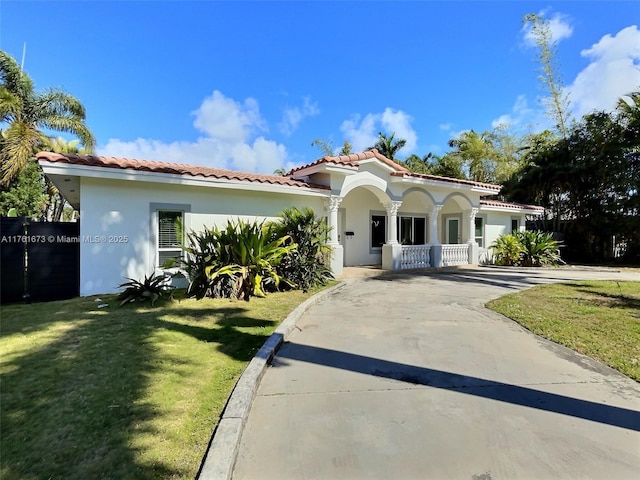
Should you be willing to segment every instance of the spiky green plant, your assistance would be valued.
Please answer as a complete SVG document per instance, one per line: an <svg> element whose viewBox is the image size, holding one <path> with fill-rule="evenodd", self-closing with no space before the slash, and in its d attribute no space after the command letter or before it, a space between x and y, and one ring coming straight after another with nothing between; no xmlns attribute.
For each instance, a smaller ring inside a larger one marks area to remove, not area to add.
<svg viewBox="0 0 640 480"><path fill-rule="evenodd" d="M513 266L519 263L523 252L523 247L515 234L503 234L496 239L490 246L493 252L493 256L497 265L509 266Z"/></svg>
<svg viewBox="0 0 640 480"><path fill-rule="evenodd" d="M120 302L119 307L131 302L151 300L151 306L154 306L157 300L162 297L171 297L174 288L168 282L171 277L165 274L157 275L153 273L149 276L145 276L142 281L136 280L131 278L127 278L128 282L121 283L117 288L125 288L118 296Z"/></svg>
<svg viewBox="0 0 640 480"><path fill-rule="evenodd" d="M523 251L521 261L521 266L531 266L556 265L562 262L559 251L560 242L554 240L551 233L536 231L523 231L514 233L522 247Z"/></svg>
<svg viewBox="0 0 640 480"><path fill-rule="evenodd" d="M293 282L299 288L306 292L310 288L320 285L324 285L329 280L333 278L330 268L328 267L331 248L327 243L329 228L323 219L317 219L312 208L307 207L301 210L295 207L283 210L279 215L281 219L273 224L275 234L279 237L288 236L287 244L297 244L297 248L287 254L277 267L279 273Z"/></svg>

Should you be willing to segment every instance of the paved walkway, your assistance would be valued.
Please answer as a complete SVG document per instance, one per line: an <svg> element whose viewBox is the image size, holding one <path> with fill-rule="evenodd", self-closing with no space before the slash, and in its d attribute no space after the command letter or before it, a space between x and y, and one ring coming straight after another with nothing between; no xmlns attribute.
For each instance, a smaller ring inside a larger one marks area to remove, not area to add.
<svg viewBox="0 0 640 480"><path fill-rule="evenodd" d="M640 385L607 367L527 332L516 324L482 307L484 302L508 292L551 281L593 278L640 279L640 274L623 274L591 270L514 270L483 268L446 273L371 278L352 281L344 288L306 313L263 377L247 421L233 479L467 479L472 480L590 478L603 479L640 478Z"/></svg>

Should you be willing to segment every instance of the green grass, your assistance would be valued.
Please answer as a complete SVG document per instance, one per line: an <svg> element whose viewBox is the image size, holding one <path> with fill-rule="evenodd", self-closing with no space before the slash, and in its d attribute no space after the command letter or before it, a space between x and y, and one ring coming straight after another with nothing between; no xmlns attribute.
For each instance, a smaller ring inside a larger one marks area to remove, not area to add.
<svg viewBox="0 0 640 480"><path fill-rule="evenodd" d="M514 320L532 332L598 360L640 382L640 282L590 281L565 284L558 284L539 286L520 292L507 295L487 303L487 307Z"/></svg>
<svg viewBox="0 0 640 480"><path fill-rule="evenodd" d="M92 297L40 304L3 306L0 312L1 452L0 477L9 479L190 479L194 478L220 414L236 382L248 362L276 327L292 309L318 290L304 294L299 291L269 294L265 299L253 298L249 303L218 299L164 301L152 308L147 304L130 304L118 309L115 296ZM107 308L97 308L101 303L109 303Z"/></svg>

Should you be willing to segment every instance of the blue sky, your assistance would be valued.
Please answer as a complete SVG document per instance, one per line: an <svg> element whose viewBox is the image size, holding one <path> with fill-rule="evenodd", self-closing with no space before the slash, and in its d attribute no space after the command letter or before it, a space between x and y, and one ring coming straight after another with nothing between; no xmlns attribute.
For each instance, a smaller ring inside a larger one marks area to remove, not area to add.
<svg viewBox="0 0 640 480"><path fill-rule="evenodd" d="M87 108L87 123L97 137L99 154L204 165L248 171L271 173L274 169L308 163L321 155L310 143L315 137L333 141L337 147L347 138L360 151L374 143L378 130L410 140L401 155L447 152L447 141L464 129L487 130L499 123L509 123L514 130L538 130L548 126L539 101L542 92L536 74L535 50L529 46L521 23L524 13L543 13L551 21L557 41L561 76L571 96L573 112L578 116L593 109L611 109L616 99L640 85L640 3L631 1L538 2L518 1L307 2L63 1L0 0L0 47L20 61L26 41L25 69L40 90L50 86L60 87L79 98Z"/></svg>

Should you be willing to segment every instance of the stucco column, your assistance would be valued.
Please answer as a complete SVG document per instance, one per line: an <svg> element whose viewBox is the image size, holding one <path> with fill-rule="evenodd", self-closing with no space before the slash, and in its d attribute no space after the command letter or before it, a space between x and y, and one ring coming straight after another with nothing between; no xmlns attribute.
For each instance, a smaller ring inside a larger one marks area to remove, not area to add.
<svg viewBox="0 0 640 480"><path fill-rule="evenodd" d="M402 203L401 201L392 201L383 205L387 213L387 240L382 249L382 268L386 270L397 270L401 269L402 257L402 246L398 241L397 217L398 211Z"/></svg>
<svg viewBox="0 0 640 480"><path fill-rule="evenodd" d="M397 217L398 211L403 202L400 201L392 201L383 205L387 213L387 235L386 244L398 244Z"/></svg>
<svg viewBox="0 0 640 480"><path fill-rule="evenodd" d="M343 197L337 196L332 196L326 199L326 207L329 213L328 218L328 227L330 228L329 241L330 244L338 244L338 228L339 230L338 221L338 212L339 206L343 199Z"/></svg>
<svg viewBox="0 0 640 480"><path fill-rule="evenodd" d="M479 210L478 208L472 208L465 211L464 214L464 218L468 226L468 239L467 243L469 246L468 254L469 256L469 264L478 264L479 260L479 246L475 240L475 219L477 214Z"/></svg>
<svg viewBox="0 0 640 480"><path fill-rule="evenodd" d="M326 208L328 211L329 240L327 244L331 246L331 254L330 265L333 275L342 275L344 262L342 245L340 245L338 238L338 232L339 228L338 221L338 212L339 206L343 199L343 197L333 195L326 199L325 198Z"/></svg>
<svg viewBox="0 0 640 480"><path fill-rule="evenodd" d="M467 243L470 244L475 243L475 219L477 214L479 210L478 208L472 208L464 211L464 217L466 224L467 222L468 230L468 238Z"/></svg>
<svg viewBox="0 0 640 480"><path fill-rule="evenodd" d="M443 204L435 204L430 208L428 212L429 220L429 238L428 243L431 245L440 245L438 232L439 228L439 216L440 212L443 207Z"/></svg>

